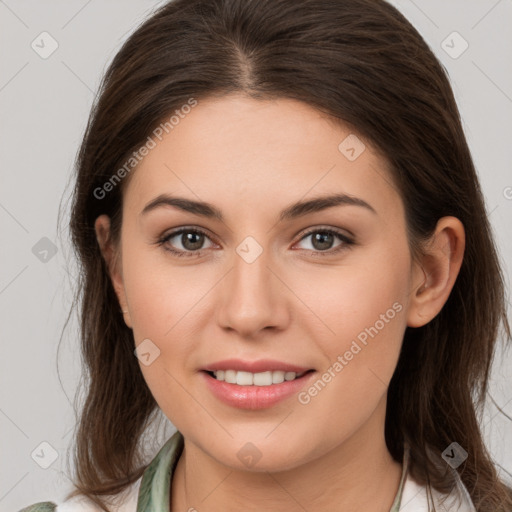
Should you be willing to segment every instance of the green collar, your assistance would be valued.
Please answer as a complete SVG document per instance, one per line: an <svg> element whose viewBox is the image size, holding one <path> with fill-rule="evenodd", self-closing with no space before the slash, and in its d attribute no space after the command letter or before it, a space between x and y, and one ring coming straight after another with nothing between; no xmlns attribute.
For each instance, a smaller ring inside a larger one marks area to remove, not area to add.
<svg viewBox="0 0 512 512"><path fill-rule="evenodd" d="M170 484L175 467L184 447L184 438L180 432L176 431L163 446L146 469L143 474L138 497L136 512L150 512L154 511L165 512L169 512L170 506Z"/></svg>
<svg viewBox="0 0 512 512"><path fill-rule="evenodd" d="M163 446L145 470L143 474L139 490L136 512L151 512L155 511L164 512L169 512L170 506L170 484L175 468L184 446L184 438L180 432L176 431ZM406 478L409 455L409 449L405 444L402 475L399 488L392 506L390 512L398 512L400 507L403 489Z"/></svg>

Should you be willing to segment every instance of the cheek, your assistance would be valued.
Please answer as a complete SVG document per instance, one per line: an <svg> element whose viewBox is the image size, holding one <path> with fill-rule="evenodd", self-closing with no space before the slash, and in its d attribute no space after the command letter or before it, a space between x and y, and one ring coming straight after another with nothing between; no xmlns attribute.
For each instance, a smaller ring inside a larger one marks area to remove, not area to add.
<svg viewBox="0 0 512 512"><path fill-rule="evenodd" d="M181 427L184 417L192 416L201 417L201 409L194 410L195 404L183 387L184 380L183 376L189 369L190 354L197 350L196 342L190 334L200 309L197 303L207 290L202 290L201 281L191 271L172 267L161 255L157 258L156 250L138 249L127 247L123 257L123 275L127 299L129 304L135 344L147 343L152 360L146 366L141 358L140 368L144 378L159 407L176 426ZM178 411L188 411L186 415Z"/></svg>
<svg viewBox="0 0 512 512"><path fill-rule="evenodd" d="M376 325L380 337L389 338L390 343L395 342L399 344L406 324L405 311L408 298L410 277L409 273L410 261L407 248L392 251L387 246L382 249L359 253L343 265L335 268L326 268L297 275L295 282L298 287L297 294L322 322L325 328L316 327L317 334L321 334L327 353L333 354L342 349L361 334L360 338L364 343L365 333L370 330L374 333ZM310 313L306 318L313 318Z"/></svg>
<svg viewBox="0 0 512 512"><path fill-rule="evenodd" d="M335 288L319 317L333 330L334 334L321 327L316 327L317 336L316 341L325 356L325 365L319 369L318 377L310 386L302 389L298 396L299 413L307 430L318 428L321 420L323 433L322 445L326 450L337 444L341 438L346 439L355 434L367 422L384 398L396 366L406 325L405 305L401 299L404 290L393 279L388 282L380 281L380 286L365 286L355 275L352 280L347 278ZM293 430L286 433L293 439Z"/></svg>
<svg viewBox="0 0 512 512"><path fill-rule="evenodd" d="M325 366L320 369L321 382L312 389L306 389L302 402L311 404L312 419L329 411L323 409L336 404L342 407L343 413L328 412L334 422L347 421L347 413L355 423L373 410L386 391L396 366L406 326L406 307L409 290L409 255L406 245L402 250L387 248L360 258L357 264L347 265L321 275L317 274L315 279L308 278L303 287L298 293L318 316L307 315L312 319L301 327L310 330L311 336L321 348L324 355Z"/></svg>
<svg viewBox="0 0 512 512"><path fill-rule="evenodd" d="M201 271L194 270L192 266L186 267L174 267L167 261L160 248L142 248L125 252L123 259L123 276L127 300L130 305L134 336L137 342L142 338L153 338L164 340L168 337L172 336L172 332L182 319L188 320L189 315L194 315L194 307L208 290L207 286L208 280L206 275L204 279L199 276Z"/></svg>
<svg viewBox="0 0 512 512"><path fill-rule="evenodd" d="M158 355L150 365L140 364L141 371L155 399L161 408L176 426L181 422L172 415L173 411L191 410L190 396L182 388L184 376L195 370L193 357L200 349L200 335L197 331L201 329L205 320L204 307L207 302L209 292L218 278L208 266L181 266L171 263L162 248L148 248L134 242L127 242L123 249L123 277L126 295L129 305L134 339L137 346L147 339L151 340L150 349Z"/></svg>

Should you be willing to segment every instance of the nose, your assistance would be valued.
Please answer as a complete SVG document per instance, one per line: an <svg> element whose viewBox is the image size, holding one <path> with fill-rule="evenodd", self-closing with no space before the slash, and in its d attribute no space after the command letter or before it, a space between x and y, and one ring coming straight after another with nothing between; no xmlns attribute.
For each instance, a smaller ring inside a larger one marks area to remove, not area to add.
<svg viewBox="0 0 512 512"><path fill-rule="evenodd" d="M220 295L217 305L217 320L220 326L224 329L235 331L243 338L257 338L261 331L270 329L277 330L286 329L290 320L290 293L284 283L284 276L280 276L278 271L272 263L267 255L269 251L264 251L255 261L249 262L235 252L233 260L233 266L231 270L225 277L220 287Z"/></svg>

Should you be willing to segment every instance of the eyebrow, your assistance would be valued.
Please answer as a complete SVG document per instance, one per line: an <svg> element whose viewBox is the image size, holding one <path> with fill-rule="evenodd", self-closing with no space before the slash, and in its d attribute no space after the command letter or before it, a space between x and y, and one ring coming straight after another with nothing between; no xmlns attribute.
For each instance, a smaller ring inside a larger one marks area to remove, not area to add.
<svg viewBox="0 0 512 512"><path fill-rule="evenodd" d="M375 214L378 214L373 207L362 199L344 194L330 194L332 195L321 196L305 201L299 201L290 205L280 213L279 221L291 220L308 214L318 212L336 206L344 206L348 205L362 207L370 211ZM224 218L222 212L210 203L192 200L181 197L172 196L167 194L161 194L146 205L140 214L143 215L159 207L166 206L171 206L190 213L207 218L216 219L224 223Z"/></svg>

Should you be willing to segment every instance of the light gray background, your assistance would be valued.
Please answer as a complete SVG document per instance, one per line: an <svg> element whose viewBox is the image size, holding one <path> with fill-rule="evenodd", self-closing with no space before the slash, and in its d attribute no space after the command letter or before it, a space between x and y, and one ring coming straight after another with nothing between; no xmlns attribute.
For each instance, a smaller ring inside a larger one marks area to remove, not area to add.
<svg viewBox="0 0 512 512"><path fill-rule="evenodd" d="M68 218L69 177L99 79L120 45L150 11L164 2L137 0L90 0L30 1L0 0L0 130L0 223L1 227L0 298L2 349L0 361L0 511L14 511L39 500L61 501L69 488L67 459L75 422L72 405L80 374L76 320L73 316L57 351L71 299L74 270L65 231L59 239L56 221L61 201L64 227ZM511 223L512 205L512 0L396 0L392 1L419 30L449 72L485 195L489 214L497 238L509 288L512 259ZM487 443L503 479L512 481L512 422L497 411L497 403L512 418L512 353L495 362L491 391L496 403L489 403L482 421ZM46 30L60 45L52 55L43 60L30 46ZM164 422L164 429L149 451L153 454L173 428ZM53 258L48 241L38 242L45 236L58 247ZM470 46L459 56L465 42L452 32L457 31ZM51 463L53 454L58 457L46 470L39 466Z"/></svg>

